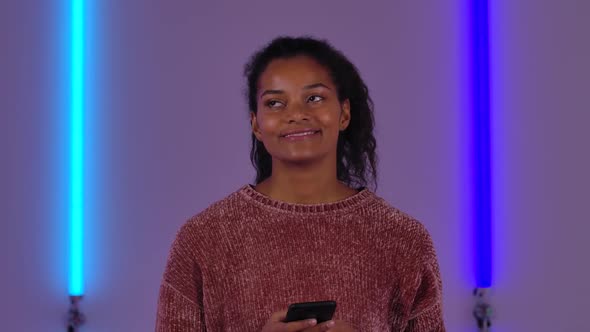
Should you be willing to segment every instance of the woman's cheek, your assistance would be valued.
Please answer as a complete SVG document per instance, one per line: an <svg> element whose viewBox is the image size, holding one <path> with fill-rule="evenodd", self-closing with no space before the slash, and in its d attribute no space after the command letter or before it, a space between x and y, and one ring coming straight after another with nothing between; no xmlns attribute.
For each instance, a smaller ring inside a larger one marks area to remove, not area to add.
<svg viewBox="0 0 590 332"><path fill-rule="evenodd" d="M267 134L273 135L276 130L278 130L278 124L279 120L274 117L270 116L265 116L260 119L262 120L260 124L259 124L263 132Z"/></svg>

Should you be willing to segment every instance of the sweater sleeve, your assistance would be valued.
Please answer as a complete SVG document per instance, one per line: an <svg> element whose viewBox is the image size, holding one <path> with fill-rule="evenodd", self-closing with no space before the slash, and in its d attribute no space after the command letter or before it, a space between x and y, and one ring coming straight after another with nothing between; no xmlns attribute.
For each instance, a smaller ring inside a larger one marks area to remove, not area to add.
<svg viewBox="0 0 590 332"><path fill-rule="evenodd" d="M418 286L412 306L410 318L405 332L445 332L442 310L442 283L436 255L430 235L425 230L423 264L419 278Z"/></svg>
<svg viewBox="0 0 590 332"><path fill-rule="evenodd" d="M172 246L169 256L160 288L155 332L206 332L202 296L202 277L200 268L193 250L194 246L194 235L189 232L186 224L178 234Z"/></svg>

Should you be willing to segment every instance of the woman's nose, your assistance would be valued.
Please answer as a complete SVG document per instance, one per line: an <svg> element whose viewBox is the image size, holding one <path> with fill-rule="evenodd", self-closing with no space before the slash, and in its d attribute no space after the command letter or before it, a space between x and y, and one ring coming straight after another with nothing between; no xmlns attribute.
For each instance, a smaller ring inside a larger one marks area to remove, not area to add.
<svg viewBox="0 0 590 332"><path fill-rule="evenodd" d="M287 115L289 122L305 120L309 120L309 115L305 106L304 105L296 104L291 104L289 108L288 109Z"/></svg>

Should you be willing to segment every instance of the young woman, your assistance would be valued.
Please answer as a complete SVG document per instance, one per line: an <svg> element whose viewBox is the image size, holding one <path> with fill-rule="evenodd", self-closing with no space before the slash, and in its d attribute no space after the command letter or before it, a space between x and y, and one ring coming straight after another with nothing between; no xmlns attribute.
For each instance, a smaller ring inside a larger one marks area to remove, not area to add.
<svg viewBox="0 0 590 332"><path fill-rule="evenodd" d="M252 135L251 160L257 172L255 185L246 185L192 218L181 228L172 247L160 290L156 331L254 331L258 332L371 331L444 331L441 302L441 281L436 256L430 236L422 224L390 205L368 188L370 184L376 185L376 144L373 134L373 107L367 88L353 64L326 42L310 38L293 38L282 37L274 40L254 55L246 66L247 96L251 119ZM286 309L291 303L333 300L338 304L333 319L319 324L314 320L285 323Z"/></svg>

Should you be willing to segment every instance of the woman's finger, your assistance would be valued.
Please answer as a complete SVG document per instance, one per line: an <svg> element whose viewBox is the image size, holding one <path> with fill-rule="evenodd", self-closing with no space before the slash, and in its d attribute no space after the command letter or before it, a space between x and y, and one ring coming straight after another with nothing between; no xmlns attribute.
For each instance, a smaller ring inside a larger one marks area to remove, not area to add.
<svg viewBox="0 0 590 332"><path fill-rule="evenodd" d="M314 326L305 329L301 332L317 332L328 331L335 326L335 322L331 320L325 322L323 322Z"/></svg>
<svg viewBox="0 0 590 332"><path fill-rule="evenodd" d="M286 328L286 332L291 332L308 331L309 328L312 328L316 326L317 322L315 319L309 319L307 320L303 320L286 323L284 323ZM322 330L317 330L320 331L324 331Z"/></svg>
<svg viewBox="0 0 590 332"><path fill-rule="evenodd" d="M270 318L270 321L273 322L281 322L286 318L287 310L281 310L283 311L278 311L273 313Z"/></svg>

